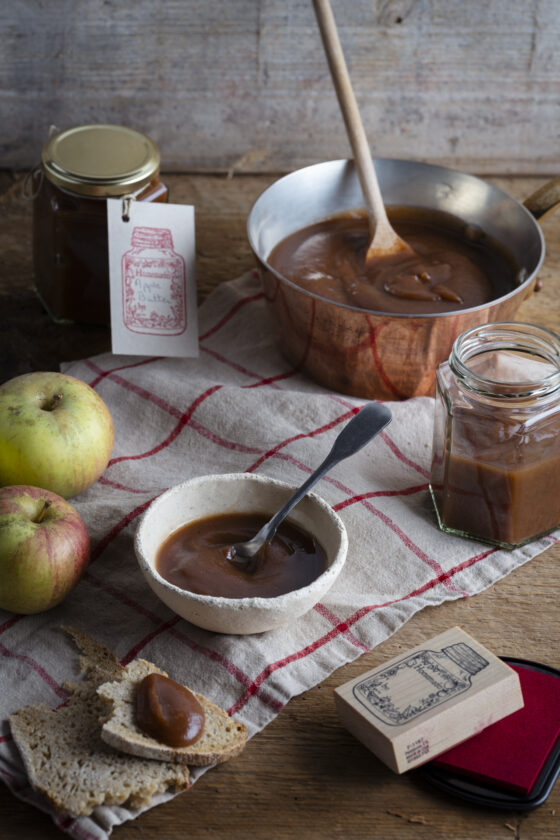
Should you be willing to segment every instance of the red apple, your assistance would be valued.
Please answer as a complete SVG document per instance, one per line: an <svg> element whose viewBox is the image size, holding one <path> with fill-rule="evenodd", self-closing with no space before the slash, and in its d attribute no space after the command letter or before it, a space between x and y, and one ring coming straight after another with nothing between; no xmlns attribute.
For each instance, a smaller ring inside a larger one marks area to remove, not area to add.
<svg viewBox="0 0 560 840"><path fill-rule="evenodd" d="M89 557L90 543L86 526L74 507L59 495L36 487L19 485L0 488L0 608L18 613L32 614L49 609L62 602L77 583L85 568Z"/></svg>
<svg viewBox="0 0 560 840"><path fill-rule="evenodd" d="M16 377L0 386L0 486L13 485L31 485L45 488L66 498L73 497L93 484L105 470L113 447L114 435L112 418L104 401L88 384L74 377L59 372L35 372Z"/></svg>

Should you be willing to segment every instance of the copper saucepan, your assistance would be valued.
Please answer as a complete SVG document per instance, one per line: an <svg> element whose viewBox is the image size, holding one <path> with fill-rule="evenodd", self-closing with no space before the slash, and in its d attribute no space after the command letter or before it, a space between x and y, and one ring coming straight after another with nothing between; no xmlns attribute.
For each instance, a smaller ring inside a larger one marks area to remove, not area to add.
<svg viewBox="0 0 560 840"><path fill-rule="evenodd" d="M332 215L362 207L363 196L352 160L329 161L300 169L276 181L256 200L248 219L248 237L257 262L281 352L292 364L301 366L313 379L330 389L364 398L397 399L433 394L437 364L448 358L454 339L466 329L488 322L512 320L520 304L533 292L545 252L544 239L537 220L560 203L560 177L549 182L522 203L482 179L444 167L404 160L376 159L375 164L385 204L436 209L453 214L499 241L513 256L521 268L518 285L508 294L480 306L444 313L415 315L375 312L331 301L301 288L277 273L266 261L275 245L292 233Z"/></svg>

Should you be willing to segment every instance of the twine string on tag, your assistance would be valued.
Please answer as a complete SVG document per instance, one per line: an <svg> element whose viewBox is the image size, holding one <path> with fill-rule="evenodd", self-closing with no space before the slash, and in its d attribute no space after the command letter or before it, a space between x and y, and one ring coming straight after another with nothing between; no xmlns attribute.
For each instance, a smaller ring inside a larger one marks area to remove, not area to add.
<svg viewBox="0 0 560 840"><path fill-rule="evenodd" d="M36 164L28 171L23 181L21 189L21 195L24 200L28 201L32 201L39 195L43 181L43 171L40 164Z"/></svg>
<svg viewBox="0 0 560 840"><path fill-rule="evenodd" d="M37 163L28 171L22 184L21 191L22 198L27 201L33 201L38 195L42 186L44 174L41 163ZM48 132L48 140L55 134L59 134L60 130L55 124L50 124ZM35 180L36 182L35 186L32 185Z"/></svg>
<svg viewBox="0 0 560 840"><path fill-rule="evenodd" d="M130 218L130 212L131 204L135 199L135 195L128 195L123 197L122 202L122 220L125 222L129 222Z"/></svg>

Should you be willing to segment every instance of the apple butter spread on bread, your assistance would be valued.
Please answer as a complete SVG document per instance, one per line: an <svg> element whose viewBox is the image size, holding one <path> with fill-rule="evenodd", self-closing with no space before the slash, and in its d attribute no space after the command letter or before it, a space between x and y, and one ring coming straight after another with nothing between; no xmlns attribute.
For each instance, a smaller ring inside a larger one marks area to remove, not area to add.
<svg viewBox="0 0 560 840"><path fill-rule="evenodd" d="M169 790L179 792L189 787L189 772L187 764L209 764L224 761L241 751L247 738L245 725L235 721L201 695L195 695L204 710L204 726L199 739L190 747L171 748L138 731L133 716L126 714L127 699L134 695L138 680L150 673L164 673L151 663L136 659L124 668L112 652L84 634L71 628L65 628L81 652L80 662L83 678L79 684L64 684L70 698L64 706L54 709L42 704L24 708L10 716L11 730L33 787L45 795L56 810L74 817L87 816L99 805L127 805L133 809L148 805L155 795Z"/></svg>

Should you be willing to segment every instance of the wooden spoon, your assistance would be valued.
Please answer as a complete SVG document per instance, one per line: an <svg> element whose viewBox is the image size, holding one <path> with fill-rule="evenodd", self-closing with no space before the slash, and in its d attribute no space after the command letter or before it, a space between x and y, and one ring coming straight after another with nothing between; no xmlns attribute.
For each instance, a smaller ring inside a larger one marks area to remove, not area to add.
<svg viewBox="0 0 560 840"><path fill-rule="evenodd" d="M371 241L366 254L366 264L375 259L402 253L414 254L410 246L398 236L389 222L383 201L365 132L354 93L329 0L313 0L316 15L328 63L353 153L356 167L363 193L369 218Z"/></svg>

